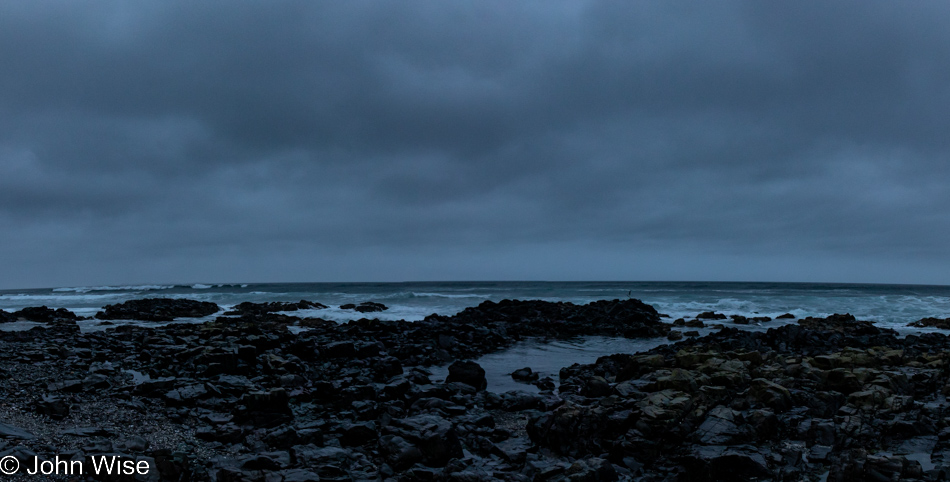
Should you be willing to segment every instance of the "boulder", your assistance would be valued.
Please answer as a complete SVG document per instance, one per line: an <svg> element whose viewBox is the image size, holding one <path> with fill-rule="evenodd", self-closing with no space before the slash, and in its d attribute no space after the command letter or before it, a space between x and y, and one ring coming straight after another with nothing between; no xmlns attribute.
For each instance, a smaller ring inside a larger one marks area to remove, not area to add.
<svg viewBox="0 0 950 482"><path fill-rule="evenodd" d="M473 387L477 390L484 390L487 386L487 380L485 375L485 371L480 365L473 361L456 361L448 367L448 375L446 379L446 383L459 382L464 383Z"/></svg>
<svg viewBox="0 0 950 482"><path fill-rule="evenodd" d="M911 323L907 326L916 327L932 327L942 329L950 329L950 318L942 318L928 317Z"/></svg>
<svg viewBox="0 0 950 482"><path fill-rule="evenodd" d="M9 323L18 321L18 318L14 315L3 310L0 310L0 323Z"/></svg>
<svg viewBox="0 0 950 482"><path fill-rule="evenodd" d="M540 376L536 373L534 373L530 367L527 367L516 370L510 374L513 380L525 383L530 383L538 380Z"/></svg>
<svg viewBox="0 0 950 482"><path fill-rule="evenodd" d="M421 454L421 462L431 467L444 467L452 458L459 458L463 456L462 447L457 433L452 423L436 415L419 415L400 419L394 419L386 429L390 434L398 436L413 445ZM397 452L410 459L414 457L415 452L410 450L397 450L392 447L387 447L391 454ZM392 443L393 439L387 439Z"/></svg>
<svg viewBox="0 0 950 482"><path fill-rule="evenodd" d="M388 310L388 307L381 303L373 302L363 302L358 305L351 303L340 305L339 308L345 310L354 310L361 313L381 312L382 311Z"/></svg>
<svg viewBox="0 0 950 482"><path fill-rule="evenodd" d="M769 380L761 378L752 380L749 390L749 397L756 403L770 408L775 411L779 412L787 410L792 406L792 399L791 394L788 389Z"/></svg>
<svg viewBox="0 0 950 482"><path fill-rule="evenodd" d="M741 413L724 406L718 406L710 411L703 423L697 429L694 436L697 443L705 445L729 445L749 441L750 433L744 425L744 419Z"/></svg>

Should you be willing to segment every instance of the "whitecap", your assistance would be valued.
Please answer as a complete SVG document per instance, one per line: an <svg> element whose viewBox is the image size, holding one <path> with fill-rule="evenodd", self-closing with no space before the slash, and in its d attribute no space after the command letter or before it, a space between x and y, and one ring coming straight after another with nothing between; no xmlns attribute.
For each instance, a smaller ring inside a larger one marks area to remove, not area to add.
<svg viewBox="0 0 950 482"><path fill-rule="evenodd" d="M411 292L411 297L428 297L451 298L453 299L458 298L482 298L487 299L491 297L491 294L477 294L473 293L451 294L438 293L424 292Z"/></svg>
<svg viewBox="0 0 950 482"><path fill-rule="evenodd" d="M146 285L135 285L113 286L108 285L100 286L69 287L55 288L50 291L55 292L69 292L86 293L92 291L140 291L163 290L175 288L175 286L173 285L144 284Z"/></svg>

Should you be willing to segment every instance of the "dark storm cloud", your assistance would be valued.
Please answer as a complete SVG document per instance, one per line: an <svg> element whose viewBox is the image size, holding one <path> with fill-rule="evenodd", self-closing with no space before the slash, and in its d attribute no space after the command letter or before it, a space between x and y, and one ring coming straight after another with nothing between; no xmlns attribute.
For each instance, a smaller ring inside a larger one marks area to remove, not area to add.
<svg viewBox="0 0 950 482"><path fill-rule="evenodd" d="M950 166L950 62L949 8L943 3L817 2L617 3L613 2L463 3L418 2L126 3L33 2L0 6L0 220L5 225L3 286L82 284L128 281L459 278L772 279L950 282L946 276Z"/></svg>

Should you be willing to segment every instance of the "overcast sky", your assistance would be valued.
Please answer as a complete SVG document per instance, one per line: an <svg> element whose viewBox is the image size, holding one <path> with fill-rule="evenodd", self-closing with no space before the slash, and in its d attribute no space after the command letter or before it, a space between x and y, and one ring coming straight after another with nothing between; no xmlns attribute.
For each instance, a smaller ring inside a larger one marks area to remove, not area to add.
<svg viewBox="0 0 950 482"><path fill-rule="evenodd" d="M173 282L480 280L728 280L950 283L950 5L945 2L733 2L439 1L357 2L189 2L1 2L0 20L0 288Z"/></svg>

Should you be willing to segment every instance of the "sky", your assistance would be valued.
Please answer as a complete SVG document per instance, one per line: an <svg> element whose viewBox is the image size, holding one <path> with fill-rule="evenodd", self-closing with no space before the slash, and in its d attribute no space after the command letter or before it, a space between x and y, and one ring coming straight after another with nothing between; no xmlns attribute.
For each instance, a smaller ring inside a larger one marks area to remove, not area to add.
<svg viewBox="0 0 950 482"><path fill-rule="evenodd" d="M0 289L125 283L485 280L642 280L807 281L950 284L950 4L943 2L818 1L774 2L421 1L371 2L48 1L0 2Z"/></svg>

